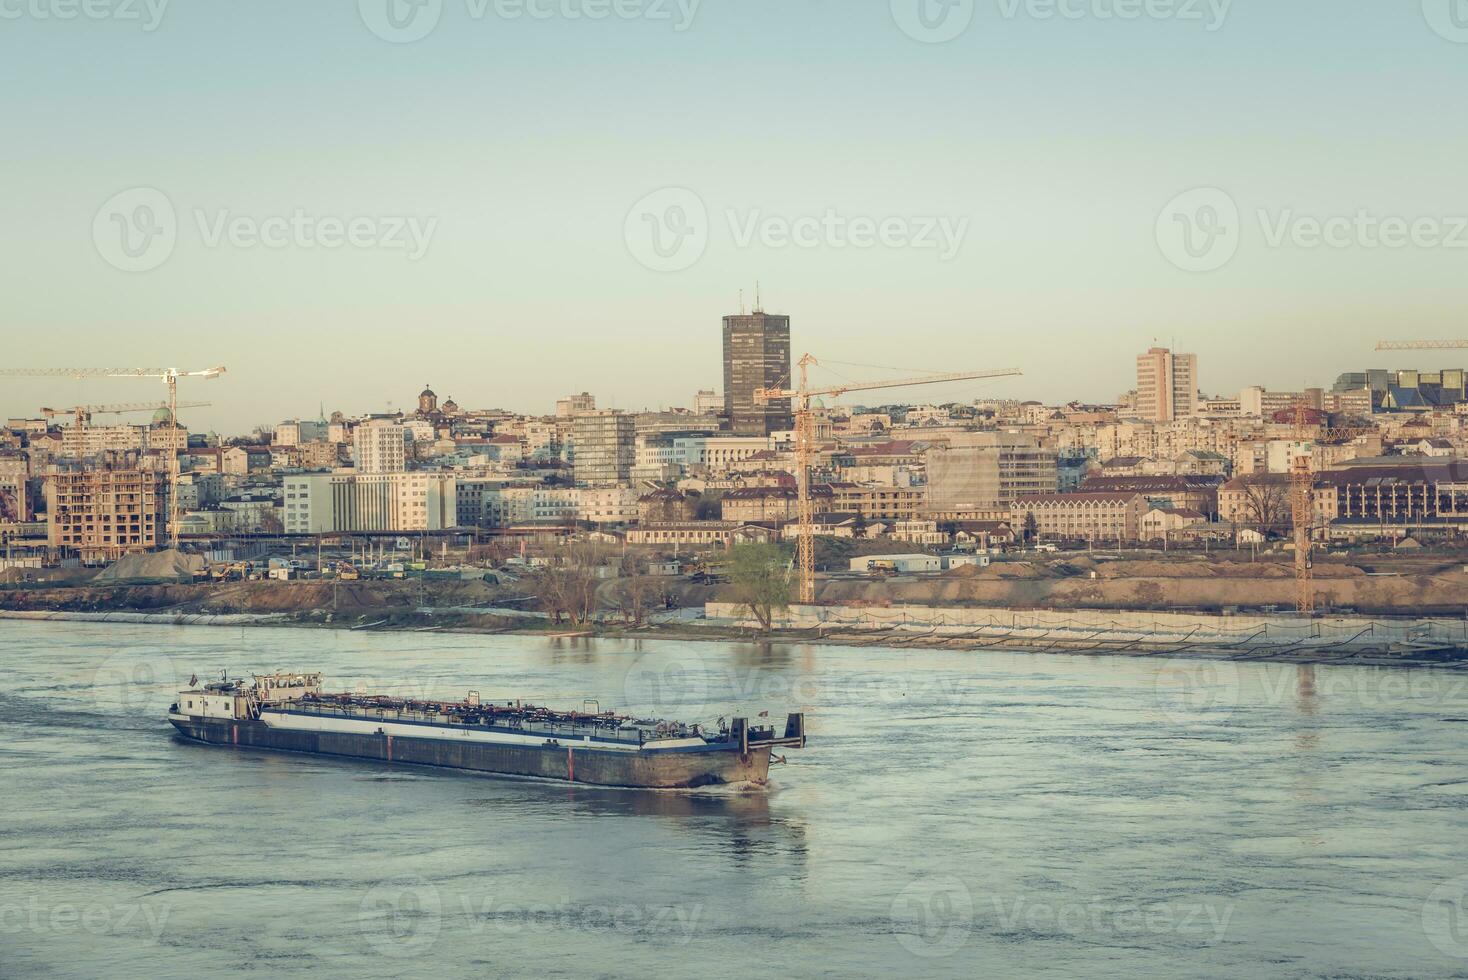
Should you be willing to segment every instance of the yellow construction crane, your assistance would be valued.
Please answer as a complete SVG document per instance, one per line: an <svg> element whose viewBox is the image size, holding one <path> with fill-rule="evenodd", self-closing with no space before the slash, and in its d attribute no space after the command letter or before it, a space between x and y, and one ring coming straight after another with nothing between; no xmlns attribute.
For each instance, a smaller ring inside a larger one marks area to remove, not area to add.
<svg viewBox="0 0 1468 980"><path fill-rule="evenodd" d="M1376 348L1377 352L1423 350L1461 350L1468 349L1468 340L1428 340L1424 341L1381 341Z"/></svg>
<svg viewBox="0 0 1468 980"><path fill-rule="evenodd" d="M1377 430L1371 427L1332 427L1312 424L1309 419L1310 407L1303 396L1294 405L1294 421L1297 444L1291 462L1291 512L1295 552L1296 608L1303 615L1311 615L1315 612L1316 600L1313 583L1313 542L1315 473L1313 445L1341 438L1351 438Z"/></svg>
<svg viewBox="0 0 1468 980"><path fill-rule="evenodd" d="M811 408L812 399L819 397L838 397L850 392L905 387L950 382L1019 376L1023 373L1017 369L941 374L871 382L854 382L813 389L809 385L809 368L820 363L813 355L805 354L799 360L799 387L794 389L770 388L757 389L754 394L756 401L765 402L792 399L795 418L795 457L798 509L797 562L800 573L799 602L807 605L815 603L814 535L814 507L811 495L810 474L815 448L814 417Z"/></svg>
<svg viewBox="0 0 1468 980"><path fill-rule="evenodd" d="M168 388L167 404L170 411L170 417L176 425L178 404L177 395L178 381L183 378L214 379L226 373L226 367L221 366L198 371L183 371L173 368L63 368L41 369L0 369L0 377L23 378L148 378L161 380ZM178 546L178 480L179 476L178 453L176 449L170 453L169 533L170 547Z"/></svg>
<svg viewBox="0 0 1468 980"><path fill-rule="evenodd" d="M155 412L160 409L171 409L167 402L140 402L133 403L102 405L79 405L63 409L58 409L43 407L40 411L43 416L50 418L66 415L74 416L78 430L83 430L93 414L123 414L148 411ZM204 407L210 407L210 402L179 402L175 408L182 409Z"/></svg>

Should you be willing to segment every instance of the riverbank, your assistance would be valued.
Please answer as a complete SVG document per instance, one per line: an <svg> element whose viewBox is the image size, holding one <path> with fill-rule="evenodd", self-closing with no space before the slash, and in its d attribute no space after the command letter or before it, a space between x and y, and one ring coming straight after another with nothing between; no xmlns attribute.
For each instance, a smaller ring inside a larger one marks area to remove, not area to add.
<svg viewBox="0 0 1468 980"><path fill-rule="evenodd" d="M1243 620L1226 633L1202 623L1155 622L1149 629L1118 620L1098 624L1095 613L1075 610L1059 622L1035 621L1046 614L988 610L985 625L935 625L912 619L888 624L825 622L759 631L752 622L728 616L666 618L639 626L604 621L572 627L529 616L461 609L398 610L384 616L337 616L325 611L307 613L211 614L176 612L0 611L0 620L107 623L123 625L310 628L363 632L490 634L567 638L645 639L674 642L757 642L869 648L1055 654L1408 668L1468 671L1468 645L1437 639L1406 641L1391 639L1388 634L1423 630L1423 625L1375 623L1376 639L1349 620ZM726 608L711 604L710 612L728 612Z"/></svg>

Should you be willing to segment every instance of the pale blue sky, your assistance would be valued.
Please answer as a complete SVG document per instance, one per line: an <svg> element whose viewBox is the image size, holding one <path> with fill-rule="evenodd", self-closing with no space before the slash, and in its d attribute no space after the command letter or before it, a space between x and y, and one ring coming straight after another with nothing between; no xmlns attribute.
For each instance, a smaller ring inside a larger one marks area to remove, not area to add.
<svg viewBox="0 0 1468 980"><path fill-rule="evenodd" d="M1273 246L1255 214L1432 218L1449 239L1468 205L1462 171L1468 137L1458 105L1468 70L1468 14L1435 32L1420 1L1236 0L1219 29L1178 17L1100 20L1114 0L1069 0L1079 19L1039 19L1009 0L979 2L969 28L947 44L921 43L898 29L888 0L705 0L686 32L661 19L473 18L468 0L445 0L437 28L416 43L388 43L367 29L356 2L172 3L154 32L135 21L37 18L66 0L0 0L0 101L1 285L6 301L5 365L229 366L227 378L192 389L216 405L185 420L225 431L336 407L351 413L407 404L426 380L461 404L549 412L557 396L584 389L621 408L682 404L719 381L719 320L759 278L768 308L793 316L796 348L844 360L940 370L1021 366L1025 380L913 392L913 397L969 398L984 392L1047 399L1110 399L1133 383L1134 356L1156 338L1198 353L1205 390L1329 383L1340 370L1441 363L1441 358L1374 355L1376 339L1463 335L1468 246L1394 248ZM383 248L210 247L207 230L225 213L256 223L299 210L314 218L437 221L422 258ZM957 257L909 247L740 247L735 222L812 216L968 222ZM1157 240L1158 214L1182 191L1222 188L1243 214L1237 256L1210 272L1182 272ZM160 189L176 211L177 243L163 263L140 273L115 269L94 237L94 217L115 194L138 186ZM630 208L668 187L692 190L709 211L708 247L691 267L665 273L646 268L624 234ZM145 383L2 382L0 414L29 414L42 404L152 397Z"/></svg>

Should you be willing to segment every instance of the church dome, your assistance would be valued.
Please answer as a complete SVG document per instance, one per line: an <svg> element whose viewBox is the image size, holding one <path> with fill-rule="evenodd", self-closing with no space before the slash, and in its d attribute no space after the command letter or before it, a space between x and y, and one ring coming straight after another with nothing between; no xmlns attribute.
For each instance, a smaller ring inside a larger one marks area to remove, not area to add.
<svg viewBox="0 0 1468 980"><path fill-rule="evenodd" d="M170 410L166 407L160 407L153 414L152 419L152 423L156 425L169 424L172 420L172 416Z"/></svg>

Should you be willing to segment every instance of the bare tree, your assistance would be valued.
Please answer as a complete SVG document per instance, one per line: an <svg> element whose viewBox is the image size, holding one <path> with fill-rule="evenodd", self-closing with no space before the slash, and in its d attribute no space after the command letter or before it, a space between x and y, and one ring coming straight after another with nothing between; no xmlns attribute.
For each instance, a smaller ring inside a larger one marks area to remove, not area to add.
<svg viewBox="0 0 1468 980"><path fill-rule="evenodd" d="M645 573L644 563L634 556L628 555L623 558L620 569L622 577L616 590L618 606L625 624L639 627L643 625L652 604L653 596L652 581Z"/></svg>
<svg viewBox="0 0 1468 980"><path fill-rule="evenodd" d="M1257 477L1245 477L1241 479L1244 496L1243 503L1243 515L1248 523L1267 536L1288 526L1291 518L1291 500L1287 481L1276 478L1277 474L1258 474Z"/></svg>

